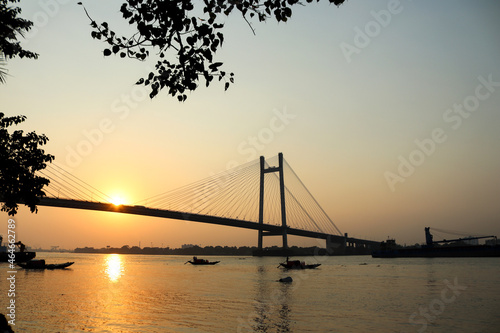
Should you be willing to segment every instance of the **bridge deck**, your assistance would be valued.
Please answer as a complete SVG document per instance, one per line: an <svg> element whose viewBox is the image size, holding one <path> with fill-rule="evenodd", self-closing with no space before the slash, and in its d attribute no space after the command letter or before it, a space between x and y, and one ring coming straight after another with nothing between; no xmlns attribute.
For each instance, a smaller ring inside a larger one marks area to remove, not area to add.
<svg viewBox="0 0 500 333"><path fill-rule="evenodd" d="M121 205L117 206L110 203L106 203L86 201L42 197L38 205L43 206L68 208L112 212L156 217L198 222L222 225L257 230L262 230L271 234L281 235L282 231L282 226L266 224L235 219L212 216L160 209L149 208L142 206ZM313 238L326 239L333 243L342 243L346 242L364 245L369 245L378 246L379 242L335 235L287 227L287 235L293 235Z"/></svg>

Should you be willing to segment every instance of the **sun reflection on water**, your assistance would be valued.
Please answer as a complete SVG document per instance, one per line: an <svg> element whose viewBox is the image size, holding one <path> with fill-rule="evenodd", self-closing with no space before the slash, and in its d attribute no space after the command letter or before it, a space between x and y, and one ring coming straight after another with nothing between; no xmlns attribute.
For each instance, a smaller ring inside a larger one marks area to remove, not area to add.
<svg viewBox="0 0 500 333"><path fill-rule="evenodd" d="M111 282L117 282L119 279L123 274L123 267L121 257L119 254L110 254L106 257L105 261L105 265L106 267L105 272Z"/></svg>

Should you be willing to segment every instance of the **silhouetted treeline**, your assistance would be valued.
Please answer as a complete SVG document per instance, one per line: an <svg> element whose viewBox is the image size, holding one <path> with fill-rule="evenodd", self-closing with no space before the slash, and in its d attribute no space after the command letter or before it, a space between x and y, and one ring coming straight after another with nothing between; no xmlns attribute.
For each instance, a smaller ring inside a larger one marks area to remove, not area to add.
<svg viewBox="0 0 500 333"><path fill-rule="evenodd" d="M179 248L173 249L168 247L164 248L156 247L147 247L141 248L137 246L130 247L125 245L120 248L109 247L97 249L92 247L77 248L73 251L76 253L102 253L109 254L113 253L122 254L140 254L163 255L198 255L202 254L207 255L252 255L252 250L256 247L247 247L209 246L203 247L195 246L187 248Z"/></svg>
<svg viewBox="0 0 500 333"><path fill-rule="evenodd" d="M217 246L207 246L205 247L195 246L187 248L180 248L172 249L168 247L164 248L156 247L147 247L141 248L137 246L130 247L126 244L120 248L109 247L97 249L93 247L75 248L74 253L97 253L110 254L114 253L119 254L139 254L162 255L232 255L251 256L258 247L249 247L245 246L241 247ZM304 255L312 255L320 253L325 250L315 247L305 248L301 248L294 246L289 249L295 253L300 253ZM274 247L265 248L270 251L279 249L279 247L273 246Z"/></svg>

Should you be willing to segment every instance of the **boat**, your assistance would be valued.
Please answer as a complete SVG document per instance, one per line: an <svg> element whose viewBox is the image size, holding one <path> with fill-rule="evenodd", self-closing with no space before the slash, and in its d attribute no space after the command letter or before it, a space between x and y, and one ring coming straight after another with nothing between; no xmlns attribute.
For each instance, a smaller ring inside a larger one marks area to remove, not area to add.
<svg viewBox="0 0 500 333"><path fill-rule="evenodd" d="M36 257L36 252L28 251L24 252L14 252L14 256L13 261L16 263L20 263L28 261ZM8 262L13 259L8 255L12 253L10 253L5 250L0 249L0 262Z"/></svg>
<svg viewBox="0 0 500 333"><path fill-rule="evenodd" d="M75 263L73 262L69 262L57 264L46 264L45 260L44 259L41 259L37 260L32 260L22 263L17 263L17 265L25 269L65 269Z"/></svg>
<svg viewBox="0 0 500 333"><path fill-rule="evenodd" d="M287 257L286 261L282 263L280 263L278 267L282 267L288 269L313 269L318 267L322 264L307 264L306 265L304 261L296 260L291 260Z"/></svg>
<svg viewBox="0 0 500 333"><path fill-rule="evenodd" d="M12 252L8 251L8 247L2 244L3 239L0 234L0 262L14 262L19 263L28 261L36 257L36 252L29 251L25 251L25 246L21 241L14 243L20 250Z"/></svg>
<svg viewBox="0 0 500 333"><path fill-rule="evenodd" d="M490 236L468 237L446 240L434 241L433 236L430 231L430 227L425 227L426 245L407 247L402 247L397 245L394 239L389 239L380 244L380 249L372 252L372 258L398 258L421 257L500 257L500 245L497 240L496 236ZM478 242L476 240L485 238L494 238L485 244L469 244Z"/></svg>
<svg viewBox="0 0 500 333"><path fill-rule="evenodd" d="M197 257L193 257L193 260L188 261L190 264L195 265L214 265L220 262L221 261L211 261L204 259L198 259Z"/></svg>

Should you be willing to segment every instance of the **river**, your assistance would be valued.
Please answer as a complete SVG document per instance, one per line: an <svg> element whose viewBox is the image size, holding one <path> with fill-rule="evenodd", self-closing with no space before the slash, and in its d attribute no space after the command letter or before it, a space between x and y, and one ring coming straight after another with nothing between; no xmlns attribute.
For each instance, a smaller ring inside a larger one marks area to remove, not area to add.
<svg viewBox="0 0 500 333"><path fill-rule="evenodd" d="M186 262L191 258L183 256L52 253L39 252L36 257L45 259L49 263L75 262L70 268L62 270L25 270L18 267L14 274L6 263L0 264L3 277L0 282L2 314L15 313L14 332L469 332L500 332L500 327L500 258L420 258L374 259L369 256L315 257L293 258L323 265L313 270L285 270L277 267L282 258L232 257L205 257L222 262L213 266L194 266ZM292 283L281 283L276 280L289 276L293 278ZM15 310L6 308L13 302ZM4 278L13 275L16 281Z"/></svg>

